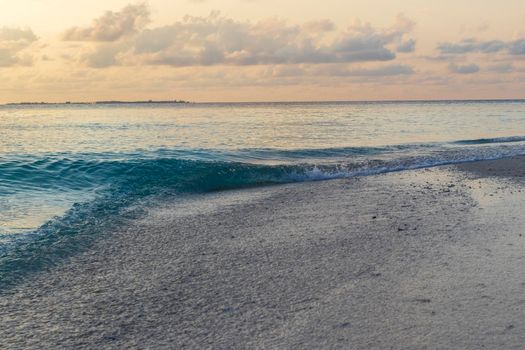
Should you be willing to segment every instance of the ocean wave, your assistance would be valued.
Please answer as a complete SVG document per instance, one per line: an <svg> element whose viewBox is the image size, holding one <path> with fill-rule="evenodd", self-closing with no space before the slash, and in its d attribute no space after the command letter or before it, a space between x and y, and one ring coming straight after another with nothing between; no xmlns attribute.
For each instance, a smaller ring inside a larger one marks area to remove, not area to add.
<svg viewBox="0 0 525 350"><path fill-rule="evenodd" d="M362 176L465 162L506 157L525 154L525 146L499 145L494 147L430 147L424 152L398 152L404 147L406 151L415 149L406 146L384 148L383 152L376 147L364 157L359 157L360 150L348 149L277 151L279 159L295 158L300 161L283 164L258 164L251 162L254 154L274 154L269 150L245 150L236 154L213 154L203 151L160 151L155 154L50 155L36 159L29 156L14 158L0 162L0 196L12 196L24 191L38 191L44 188L58 193L70 191L83 191L90 194L91 199L73 204L67 212L50 220L39 228L24 235L19 235L0 246L0 289L14 284L32 272L52 266L63 259L88 247L102 234L122 225L141 214L145 204L163 198L171 198L191 193L201 193L266 185ZM322 162L311 160L322 156L326 157ZM247 159L243 163L232 159ZM388 153L389 157L376 157ZM247 158L248 151L253 155Z"/></svg>
<svg viewBox="0 0 525 350"><path fill-rule="evenodd" d="M461 140L453 142L454 144L465 145L481 145L485 144L502 143L525 142L525 136L512 136L510 137L506 137L488 138L484 138L468 140Z"/></svg>

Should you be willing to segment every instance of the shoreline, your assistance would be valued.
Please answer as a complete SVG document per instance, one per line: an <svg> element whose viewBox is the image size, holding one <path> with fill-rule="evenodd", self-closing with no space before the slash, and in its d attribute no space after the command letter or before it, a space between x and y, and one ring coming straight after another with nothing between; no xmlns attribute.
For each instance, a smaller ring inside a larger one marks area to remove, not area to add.
<svg viewBox="0 0 525 350"><path fill-rule="evenodd" d="M521 213L524 207L525 161L524 156L491 161L482 161L347 179L292 184L198 195L176 202L164 202L150 209L144 218L96 243L93 247L53 269L34 276L0 297L0 307L6 320L0 330L0 346L9 348L74 347L120 348L124 347L181 348L268 348L328 348L476 348L483 346L494 348L519 347L525 340L524 300L520 297L525 289L525 277L520 270L525 239L520 236L525 223Z"/></svg>

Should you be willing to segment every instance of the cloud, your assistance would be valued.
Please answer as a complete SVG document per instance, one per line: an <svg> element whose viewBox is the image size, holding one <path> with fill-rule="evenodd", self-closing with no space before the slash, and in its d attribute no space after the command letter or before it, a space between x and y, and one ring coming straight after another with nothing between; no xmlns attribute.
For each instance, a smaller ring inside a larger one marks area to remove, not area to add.
<svg viewBox="0 0 525 350"><path fill-rule="evenodd" d="M407 53L414 52L415 50L415 45L416 43L414 39L410 39L404 42L403 42L397 46L397 52L402 53Z"/></svg>
<svg viewBox="0 0 525 350"><path fill-rule="evenodd" d="M73 27L65 31L63 35L63 40L68 41L84 41L107 42L116 41L124 37L137 33L145 27L150 22L148 7L143 3L138 5L129 5L117 12L108 11L101 17L94 19L91 27Z"/></svg>
<svg viewBox="0 0 525 350"><path fill-rule="evenodd" d="M487 69L492 72L501 73L508 73L514 71L514 68L512 64L508 63L504 63L502 64L497 64L488 66Z"/></svg>
<svg viewBox="0 0 525 350"><path fill-rule="evenodd" d="M24 50L31 46L38 39L31 29L27 28L20 28L2 27L0 30L0 67L7 67L17 65L30 65L32 60L31 56L24 54Z"/></svg>
<svg viewBox="0 0 525 350"><path fill-rule="evenodd" d="M103 68L115 65L117 64L117 58L121 50L119 45L103 44L104 45L99 45L96 49L88 54L83 56L82 59L89 67L96 68Z"/></svg>
<svg viewBox="0 0 525 350"><path fill-rule="evenodd" d="M370 69L361 69L349 70L348 75L351 76L356 76L377 77L394 76L407 75L411 75L415 73L412 67L405 65L390 65L382 67Z"/></svg>
<svg viewBox="0 0 525 350"><path fill-rule="evenodd" d="M331 22L309 22L304 27L291 25L279 20L270 20L254 23L237 21L223 17L218 13L214 13L207 17L185 17L183 21L167 26L145 30L137 36L134 53L139 56L144 63L156 65L188 66L205 65L246 65L318 63L381 61L395 60L395 53L387 46L393 43L399 42L409 29L407 20L403 18L392 28L385 30L378 30L368 25L357 25L350 27L329 44L325 44L318 36L311 35L312 31L320 33L336 29Z"/></svg>
<svg viewBox="0 0 525 350"><path fill-rule="evenodd" d="M344 65L338 64L327 64L329 65L308 66L286 65L279 65L270 67L265 72L268 76L281 78L286 77L323 77L346 78L380 78L398 76L408 76L415 73L411 66L400 64L394 64L364 68L350 68Z"/></svg>
<svg viewBox="0 0 525 350"><path fill-rule="evenodd" d="M491 53L495 53L503 51L507 51L508 54L513 55L525 55L525 39L520 39L508 42L499 40L483 41L479 41L475 39L465 39L458 43L440 43L437 48L442 54L451 54L482 53L486 54Z"/></svg>
<svg viewBox="0 0 525 350"><path fill-rule="evenodd" d="M522 39L511 42L509 45L509 53L512 55L525 55L525 39Z"/></svg>
<svg viewBox="0 0 525 350"><path fill-rule="evenodd" d="M405 65L397 64L389 65L377 67L369 68L361 68L349 69L346 67L342 67L338 65L325 66L315 70L315 75L319 75L339 77L385 77L390 76L411 75L415 73L412 67Z"/></svg>
<svg viewBox="0 0 525 350"><path fill-rule="evenodd" d="M479 72L480 70L479 66L475 64L458 65L453 63L451 63L448 67L450 72L458 74L471 74Z"/></svg>
<svg viewBox="0 0 525 350"><path fill-rule="evenodd" d="M316 33L329 32L334 31L336 28L335 24L331 21L326 19L325 20L321 20L313 21L308 22L303 25L303 28L308 31Z"/></svg>
<svg viewBox="0 0 525 350"><path fill-rule="evenodd" d="M442 43L438 45L438 50L443 54L458 54L474 52L488 53L492 53L500 51L506 48L507 44L505 42L497 40L480 42L473 39L465 39L459 43Z"/></svg>
<svg viewBox="0 0 525 350"><path fill-rule="evenodd" d="M163 65L179 67L225 65L238 66L285 64L312 64L390 61L396 58L395 47L403 44L404 36L412 30L413 22L400 14L392 28L378 29L366 24L357 23L343 32L335 33L336 27L330 20L308 22L303 25L292 25L283 20L271 19L257 22L239 21L222 16L219 12L213 12L207 17L185 16L182 20L169 25L151 28L143 28L148 19L148 11L145 5L127 6L121 12L109 12L94 21L93 26L88 28L71 28L64 35L64 40L89 41L98 41L100 46L85 56L85 62L92 67L104 67L112 65ZM404 45L413 46L413 41L408 40ZM324 34L331 32L328 37Z"/></svg>
<svg viewBox="0 0 525 350"><path fill-rule="evenodd" d="M9 42L15 45L19 45L24 46L37 40L38 39L31 29L27 28L2 27L0 30L0 41L5 42Z"/></svg>

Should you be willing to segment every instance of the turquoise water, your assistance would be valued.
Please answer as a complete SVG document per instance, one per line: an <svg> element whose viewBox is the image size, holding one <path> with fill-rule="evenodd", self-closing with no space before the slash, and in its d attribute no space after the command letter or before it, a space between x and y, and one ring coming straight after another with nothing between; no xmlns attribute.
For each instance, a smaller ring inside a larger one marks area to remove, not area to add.
<svg viewBox="0 0 525 350"><path fill-rule="evenodd" d="M472 102L296 103L252 104L142 105L88 105L0 106L0 277L5 283L15 281L26 273L48 266L90 244L97 236L139 214L143 206L166 197L175 198L186 194L269 184L365 175L467 161L499 158L525 153L525 101L480 101Z"/></svg>

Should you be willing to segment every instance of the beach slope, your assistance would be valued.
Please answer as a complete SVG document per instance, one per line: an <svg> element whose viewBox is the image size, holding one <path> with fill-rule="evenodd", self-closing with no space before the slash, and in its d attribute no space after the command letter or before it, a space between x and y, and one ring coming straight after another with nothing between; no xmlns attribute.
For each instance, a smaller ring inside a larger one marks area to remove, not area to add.
<svg viewBox="0 0 525 350"><path fill-rule="evenodd" d="M0 328L0 347L8 349L75 348L350 348L355 349L378 348L410 349L431 348L520 348L525 341L525 237L524 197L525 157L504 160L472 163L365 177L221 192L165 202L149 208L146 216L117 232L110 233L87 251L71 258L60 266L32 277L0 296L2 320Z"/></svg>

